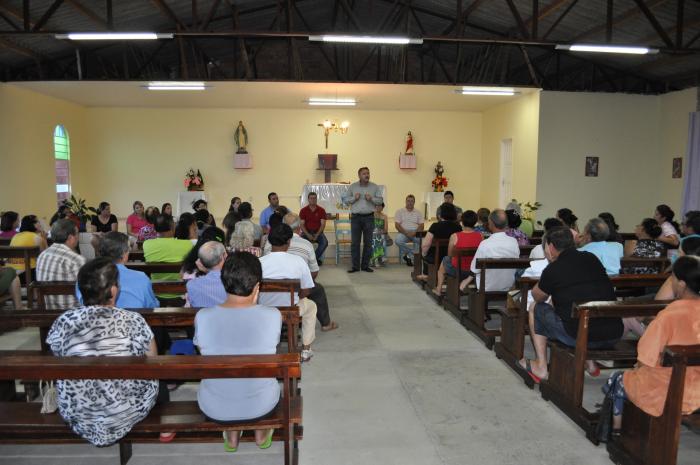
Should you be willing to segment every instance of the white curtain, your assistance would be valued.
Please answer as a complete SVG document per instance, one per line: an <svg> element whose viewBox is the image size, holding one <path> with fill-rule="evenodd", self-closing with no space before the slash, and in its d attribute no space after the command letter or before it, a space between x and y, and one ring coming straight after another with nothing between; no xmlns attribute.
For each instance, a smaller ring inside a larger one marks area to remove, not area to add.
<svg viewBox="0 0 700 465"><path fill-rule="evenodd" d="M690 113L688 142L686 158L686 164L684 176L684 183L682 209L683 213L692 210L700 210L700 112Z"/></svg>

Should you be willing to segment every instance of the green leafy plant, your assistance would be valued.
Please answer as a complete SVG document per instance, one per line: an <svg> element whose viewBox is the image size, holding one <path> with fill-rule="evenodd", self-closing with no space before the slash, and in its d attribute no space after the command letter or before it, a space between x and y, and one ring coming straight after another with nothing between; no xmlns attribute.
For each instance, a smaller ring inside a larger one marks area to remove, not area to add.
<svg viewBox="0 0 700 465"><path fill-rule="evenodd" d="M522 212L522 217L534 223L533 221L534 213L542 207L542 203L535 201L534 203L528 202L524 203L520 202L516 199L512 199L512 203L513 202L517 203L520 208ZM542 224L538 220L537 224Z"/></svg>
<svg viewBox="0 0 700 465"><path fill-rule="evenodd" d="M73 215L80 219L81 223L86 223L99 214L96 208L92 207L86 205L85 199L71 195L70 199L65 200L64 203L70 210Z"/></svg>

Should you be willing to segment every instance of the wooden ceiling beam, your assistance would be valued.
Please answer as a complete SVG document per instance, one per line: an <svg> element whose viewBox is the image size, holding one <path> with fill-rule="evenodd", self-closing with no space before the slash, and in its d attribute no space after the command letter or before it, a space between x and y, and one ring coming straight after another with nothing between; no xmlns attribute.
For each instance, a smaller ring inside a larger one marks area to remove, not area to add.
<svg viewBox="0 0 700 465"><path fill-rule="evenodd" d="M638 7L634 7L627 10L614 18L611 25L614 27L630 19L637 17L637 16L643 12ZM580 42L584 39L596 34L606 31L607 25L607 20L606 22L589 29L578 35L571 40L572 43ZM650 9L654 8L668 1L669 0L651 0L644 4Z"/></svg>
<svg viewBox="0 0 700 465"><path fill-rule="evenodd" d="M659 36L663 41L668 48L674 48L674 44L654 14L644 2L644 0L633 0L638 7L656 31Z"/></svg>
<svg viewBox="0 0 700 465"><path fill-rule="evenodd" d="M63 0L55 0L50 6L44 14L34 26L32 30L33 32L37 32L41 30L41 29L48 21L53 15L58 8L63 4Z"/></svg>
<svg viewBox="0 0 700 465"><path fill-rule="evenodd" d="M108 31L109 27L107 21L102 18L96 13L85 6L77 0L65 0L69 5L91 20L95 24L99 27Z"/></svg>

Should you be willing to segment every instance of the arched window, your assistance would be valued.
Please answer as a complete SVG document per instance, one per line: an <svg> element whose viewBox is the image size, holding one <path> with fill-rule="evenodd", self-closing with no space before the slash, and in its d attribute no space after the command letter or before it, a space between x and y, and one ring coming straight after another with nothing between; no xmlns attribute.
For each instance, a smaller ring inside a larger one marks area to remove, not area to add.
<svg viewBox="0 0 700 465"><path fill-rule="evenodd" d="M57 125L54 131L54 147L57 203L60 205L64 200L69 199L71 194L70 173L70 145L68 133L62 125Z"/></svg>

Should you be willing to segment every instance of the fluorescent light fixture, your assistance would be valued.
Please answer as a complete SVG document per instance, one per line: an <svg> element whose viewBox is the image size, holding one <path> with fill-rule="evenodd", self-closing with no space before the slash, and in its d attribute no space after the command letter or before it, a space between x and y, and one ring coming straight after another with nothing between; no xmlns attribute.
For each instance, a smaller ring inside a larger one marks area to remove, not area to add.
<svg viewBox="0 0 700 465"><path fill-rule="evenodd" d="M318 106L355 106L358 102L353 98L315 98L313 97L306 100L307 105Z"/></svg>
<svg viewBox="0 0 700 465"><path fill-rule="evenodd" d="M364 36L342 35L309 35L309 41L316 41L338 43L350 43L373 44L401 45L412 44L422 44L424 39L418 38L414 38L390 36Z"/></svg>
<svg viewBox="0 0 700 465"><path fill-rule="evenodd" d="M188 81L179 82L175 81L161 81L159 82L149 82L147 86L148 90L205 90L207 86L206 86L204 82Z"/></svg>
<svg viewBox="0 0 700 465"><path fill-rule="evenodd" d="M465 95L475 95L498 96L511 96L516 93L514 88L500 87L472 87L466 86L459 90L455 90L455 92Z"/></svg>
<svg viewBox="0 0 700 465"><path fill-rule="evenodd" d="M570 45L556 45L554 49L563 50L568 50L576 52L610 53L623 54L635 54L639 55L648 54L654 54L660 51L657 49L652 49L647 47L631 46L603 45L581 44L572 44Z"/></svg>
<svg viewBox="0 0 700 465"><path fill-rule="evenodd" d="M103 33L77 33L57 34L54 36L58 39L81 40L95 41L96 40L148 40L171 39L175 36L171 33L136 32L107 32Z"/></svg>

